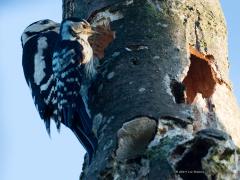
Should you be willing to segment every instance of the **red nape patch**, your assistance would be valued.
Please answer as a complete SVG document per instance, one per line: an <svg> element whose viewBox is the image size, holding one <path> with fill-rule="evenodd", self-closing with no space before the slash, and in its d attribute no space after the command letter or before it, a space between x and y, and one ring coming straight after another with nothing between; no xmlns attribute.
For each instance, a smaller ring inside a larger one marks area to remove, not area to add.
<svg viewBox="0 0 240 180"><path fill-rule="evenodd" d="M184 78L183 83L185 85L186 91L187 101L188 103L192 103L197 94L197 93L201 93L204 98L208 98L213 94L215 87L215 86L219 81L216 76L216 73L211 66L212 61L213 63L214 57L211 55L205 55L202 53L191 47L190 48L190 59L191 63L186 77Z"/></svg>

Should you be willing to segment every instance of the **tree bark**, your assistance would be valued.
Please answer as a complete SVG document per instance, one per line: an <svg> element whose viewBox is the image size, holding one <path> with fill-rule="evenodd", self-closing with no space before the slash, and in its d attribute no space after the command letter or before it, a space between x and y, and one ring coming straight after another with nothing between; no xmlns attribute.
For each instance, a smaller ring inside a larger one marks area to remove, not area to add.
<svg viewBox="0 0 240 180"><path fill-rule="evenodd" d="M237 150L240 144L240 112L233 94L228 74L227 32L224 17L218 0L182 0L78 0L63 0L63 18L74 16L87 19L94 25L108 22L111 30L115 32L115 38L105 50L105 55L100 61L99 73L101 77L94 84L92 88L94 93L89 102L92 117L94 122L93 129L98 138L99 145L90 167L85 162L80 179L195 179L239 179L238 172L238 155Z"/></svg>

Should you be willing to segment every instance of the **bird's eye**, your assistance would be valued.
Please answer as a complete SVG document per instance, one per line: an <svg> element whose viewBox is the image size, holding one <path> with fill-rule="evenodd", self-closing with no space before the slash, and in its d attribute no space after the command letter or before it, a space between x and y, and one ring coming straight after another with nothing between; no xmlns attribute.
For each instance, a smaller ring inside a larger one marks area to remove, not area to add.
<svg viewBox="0 0 240 180"><path fill-rule="evenodd" d="M88 27L85 25L81 26L85 29Z"/></svg>

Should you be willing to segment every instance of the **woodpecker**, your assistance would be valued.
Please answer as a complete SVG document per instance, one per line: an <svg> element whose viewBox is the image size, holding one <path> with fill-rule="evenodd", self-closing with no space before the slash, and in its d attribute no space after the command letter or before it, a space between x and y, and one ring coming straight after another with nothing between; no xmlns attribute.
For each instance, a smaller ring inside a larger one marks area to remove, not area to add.
<svg viewBox="0 0 240 180"><path fill-rule="evenodd" d="M92 131L92 121L87 109L88 93L89 86L96 76L96 71L93 60L93 51L87 39L96 32L92 30L92 29L90 24L85 20L81 20L77 18L70 18L63 21L60 28L60 38L56 45L53 56L53 76L56 81L57 110L57 119L72 130L84 147L88 153L90 163L97 146L97 140Z"/></svg>
<svg viewBox="0 0 240 180"><path fill-rule="evenodd" d="M26 28L21 36L21 40L23 49L22 58L22 63L25 79L27 83L31 90L32 96L36 107L39 113L40 117L44 120L47 132L50 136L50 119L54 119L57 124L57 128L60 129L60 123L57 119L57 113L56 109L57 105L55 92L56 82L53 76L52 65L52 57L55 45L59 37L59 32L60 24L48 19L44 19L33 23Z"/></svg>
<svg viewBox="0 0 240 180"><path fill-rule="evenodd" d="M70 18L62 22L60 33L59 30L61 25L48 19L38 21L33 23L26 28L21 36L21 40L23 49L22 60L23 70L26 81L31 90L33 99L40 116L44 121L48 133L50 136L50 119L53 119L56 123L58 131L59 130L61 122L71 129L89 154L89 161L90 163L97 146L97 140L92 131L92 121L88 109L88 104L89 88L96 77L97 72L95 66L92 49L88 42L88 37L94 33L90 25L87 21L74 18Z"/></svg>

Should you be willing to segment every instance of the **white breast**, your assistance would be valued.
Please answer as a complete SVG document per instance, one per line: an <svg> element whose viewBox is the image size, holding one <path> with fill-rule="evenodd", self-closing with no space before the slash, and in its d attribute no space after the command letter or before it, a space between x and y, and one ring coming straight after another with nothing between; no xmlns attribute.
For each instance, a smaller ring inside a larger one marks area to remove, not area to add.
<svg viewBox="0 0 240 180"><path fill-rule="evenodd" d="M83 47L83 52L82 50L84 60L83 58L83 64L89 63L93 56L93 51L89 43L84 42Z"/></svg>

